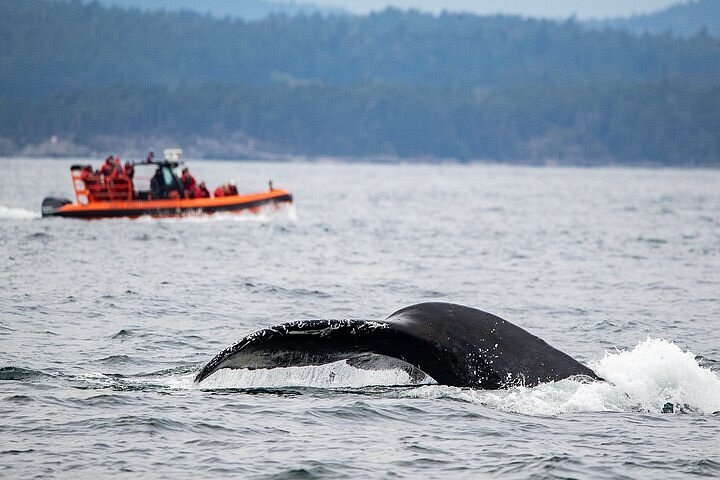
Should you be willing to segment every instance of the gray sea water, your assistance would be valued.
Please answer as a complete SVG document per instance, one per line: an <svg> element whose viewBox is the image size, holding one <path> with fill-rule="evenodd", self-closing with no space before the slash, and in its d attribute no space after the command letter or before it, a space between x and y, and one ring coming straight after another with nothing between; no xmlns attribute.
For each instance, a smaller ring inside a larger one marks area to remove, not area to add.
<svg viewBox="0 0 720 480"><path fill-rule="evenodd" d="M234 177L241 191L265 190L268 179L295 194L295 206L254 215L95 221L39 218L40 202L48 194L70 195L69 160L1 159L0 173L0 478L221 478L684 478L720 475L720 170L697 170L536 168L481 165L377 165L371 164L190 162L191 172L213 185ZM526 329L595 369L610 382L589 384L569 380L503 392L413 384L402 371L368 372L344 364L257 372L232 371L194 386L193 375L221 349L257 329L294 320L321 318L382 319L401 307L422 301L449 301L488 310ZM661 413L667 403L674 405L674 413Z"/></svg>

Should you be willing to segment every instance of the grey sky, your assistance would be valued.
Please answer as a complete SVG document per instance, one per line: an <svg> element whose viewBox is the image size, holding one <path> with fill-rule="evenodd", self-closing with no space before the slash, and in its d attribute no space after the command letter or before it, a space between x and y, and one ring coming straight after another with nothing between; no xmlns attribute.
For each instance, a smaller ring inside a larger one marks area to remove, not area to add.
<svg viewBox="0 0 720 480"><path fill-rule="evenodd" d="M378 10L390 5L402 8L414 8L436 12L444 10L459 11L469 11L481 14L504 13L546 17L563 18L575 15L579 18L599 18L617 16L627 16L637 13L647 13L659 10L676 3L685 3L686 0L504 0L312 0L312 3L319 5L340 6L354 12L365 13L371 10Z"/></svg>

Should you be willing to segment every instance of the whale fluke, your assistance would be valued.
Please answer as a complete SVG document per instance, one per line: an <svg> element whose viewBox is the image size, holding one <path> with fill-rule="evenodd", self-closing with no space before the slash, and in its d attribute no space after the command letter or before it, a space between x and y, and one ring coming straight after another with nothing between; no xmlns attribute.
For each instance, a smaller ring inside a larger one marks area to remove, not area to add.
<svg viewBox="0 0 720 480"><path fill-rule="evenodd" d="M246 337L217 355L198 374L195 381L200 382L220 369L253 369L319 365L345 360L362 368L369 368L382 363L367 360L374 355L395 360L395 364L406 364L409 371L420 370L442 385L490 389L506 388L515 385L533 386L578 375L599 379L595 373L566 354L554 348L541 339L497 316L474 308L448 303L422 303L399 310L383 321L353 320L313 320L292 322L258 331Z"/></svg>

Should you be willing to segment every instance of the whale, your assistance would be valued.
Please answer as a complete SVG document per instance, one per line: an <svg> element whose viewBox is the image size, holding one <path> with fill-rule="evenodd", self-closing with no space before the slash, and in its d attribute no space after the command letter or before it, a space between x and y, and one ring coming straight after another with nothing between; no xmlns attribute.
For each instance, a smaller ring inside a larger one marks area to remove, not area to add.
<svg viewBox="0 0 720 480"><path fill-rule="evenodd" d="M194 380L198 384L221 369L246 369L250 370L322 365L345 360L348 364L365 369L402 368L414 378L430 377L440 385L486 389L502 389L517 386L529 387L573 377L589 381L602 380L596 373L573 358L520 327L491 313L459 304L434 302L412 305L397 311L382 321L345 319L296 321L256 331L219 353L202 368Z"/></svg>

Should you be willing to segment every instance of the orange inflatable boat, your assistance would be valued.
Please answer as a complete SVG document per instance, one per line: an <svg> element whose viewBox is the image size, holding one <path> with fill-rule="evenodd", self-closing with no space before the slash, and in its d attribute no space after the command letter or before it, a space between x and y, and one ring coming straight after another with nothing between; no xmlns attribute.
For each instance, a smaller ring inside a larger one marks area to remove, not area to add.
<svg viewBox="0 0 720 480"><path fill-rule="evenodd" d="M258 211L262 206L292 203L292 196L288 191L273 188L271 181L269 190L257 193L239 194L232 183L218 188L212 197L206 189L203 196L196 187L191 191L186 187L174 171L179 165L178 159L166 160L160 161L150 160L143 162L126 163L124 168L118 167L117 172L110 175L93 171L89 165L73 165L70 170L76 198L75 203L68 199L52 197L44 198L42 205L42 217L64 217L90 219L125 217L135 218L143 216L168 217L221 212ZM152 177L141 173L151 173L154 169Z"/></svg>

